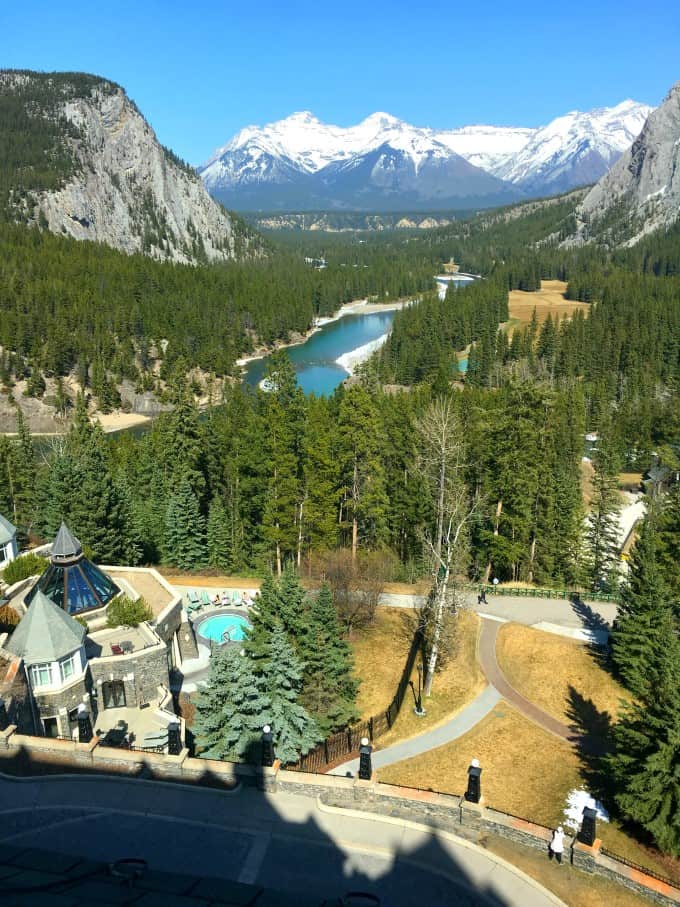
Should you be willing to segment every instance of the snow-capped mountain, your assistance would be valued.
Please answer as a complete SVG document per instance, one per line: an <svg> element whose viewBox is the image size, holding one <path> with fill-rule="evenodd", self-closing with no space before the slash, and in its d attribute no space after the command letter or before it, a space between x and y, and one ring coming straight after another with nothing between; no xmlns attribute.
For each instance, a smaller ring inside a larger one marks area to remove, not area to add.
<svg viewBox="0 0 680 907"><path fill-rule="evenodd" d="M374 113L360 123L346 128L322 123L310 112L301 112L262 127L248 126L214 154L199 171L209 191L230 207L274 209L369 208L479 207L511 201L526 195L548 194L598 180L637 136L652 108L627 100L613 108L603 108L586 113L572 112L540 128L517 127L469 126L447 131L412 126L386 113Z"/></svg>
<svg viewBox="0 0 680 907"><path fill-rule="evenodd" d="M601 178L638 136L653 108L627 99L615 107L598 109L585 113L573 111L536 130L527 143L518 153L490 168L494 175L519 185L530 192L560 192L576 186L594 182Z"/></svg>

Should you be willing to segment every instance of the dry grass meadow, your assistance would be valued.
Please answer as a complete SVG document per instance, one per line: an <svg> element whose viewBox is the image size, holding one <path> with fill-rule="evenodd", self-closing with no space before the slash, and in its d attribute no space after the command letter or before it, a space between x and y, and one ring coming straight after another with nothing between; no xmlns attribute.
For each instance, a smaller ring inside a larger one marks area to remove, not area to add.
<svg viewBox="0 0 680 907"><path fill-rule="evenodd" d="M393 697L400 679L414 631L414 613L409 609L380 607L377 611L374 625L356 633L350 642L354 654L356 675L361 679L358 700L359 711L365 719L386 709ZM422 702L428 714L420 719L413 714L414 696L408 692L401 712L393 728L377 742L380 748L421 733L447 720L468 703L484 686L485 682L477 661L477 641L480 626L479 619L473 612L462 611L459 616L457 648L455 654L440 672L436 673L432 697ZM417 691L418 675L415 666L411 678Z"/></svg>
<svg viewBox="0 0 680 907"><path fill-rule="evenodd" d="M496 651L499 666L512 686L526 698L563 723L571 724L580 718L583 722L601 727L618 717L622 703L630 700L630 695L611 675L603 665L599 654L583 643L514 623L502 625L499 632Z"/></svg>
<svg viewBox="0 0 680 907"><path fill-rule="evenodd" d="M530 324L535 309L539 326L550 317L560 319L571 316L574 312L579 310L586 311L590 306L586 303L565 299L564 294L567 286L566 282L555 280L543 280L541 284L541 289L535 292L526 292L518 290L514 290L509 293L509 312L510 320L509 331L512 327Z"/></svg>

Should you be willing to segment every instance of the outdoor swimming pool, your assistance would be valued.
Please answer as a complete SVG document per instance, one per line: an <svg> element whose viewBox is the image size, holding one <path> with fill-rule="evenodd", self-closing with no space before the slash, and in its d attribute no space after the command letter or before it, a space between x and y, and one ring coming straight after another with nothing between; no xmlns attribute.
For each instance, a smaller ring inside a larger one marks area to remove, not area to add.
<svg viewBox="0 0 680 907"><path fill-rule="evenodd" d="M240 614L228 613L217 613L206 618L198 623L196 630L201 638L220 644L227 642L240 642L246 638L246 632L251 626L248 620Z"/></svg>

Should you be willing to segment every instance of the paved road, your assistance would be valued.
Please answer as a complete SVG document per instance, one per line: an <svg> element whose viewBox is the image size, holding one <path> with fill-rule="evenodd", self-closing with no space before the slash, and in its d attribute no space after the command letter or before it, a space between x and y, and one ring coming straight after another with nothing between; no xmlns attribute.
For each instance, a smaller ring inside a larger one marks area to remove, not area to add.
<svg viewBox="0 0 680 907"><path fill-rule="evenodd" d="M477 605L477 596L473 593L465 593L463 597L466 605L481 615L496 618L503 621L512 621L561 635L604 643L617 612L616 604L604 602L576 604L568 600L509 596L489 594L485 604ZM424 596L390 593L384 593L379 602L385 606L411 608L419 606L424 602Z"/></svg>
<svg viewBox="0 0 680 907"><path fill-rule="evenodd" d="M487 686L477 697L448 722L417 736L377 751L372 755L372 764L374 768L381 768L412 757L449 743L466 733L491 712L501 698L501 694L492 686ZM360 762L356 759L345 763L332 770L329 774L357 776Z"/></svg>
<svg viewBox="0 0 680 907"><path fill-rule="evenodd" d="M455 904L464 907L545 907L562 903L516 868L492 854L451 835L392 819L318 806L314 799L283 794L267 795L245 788L232 793L138 780L62 776L21 780L0 778L0 840L3 844L30 845L106 861L135 857L147 860L151 869L228 879L321 898L341 895L352 889L379 894L383 907L420 907L424 904Z"/></svg>

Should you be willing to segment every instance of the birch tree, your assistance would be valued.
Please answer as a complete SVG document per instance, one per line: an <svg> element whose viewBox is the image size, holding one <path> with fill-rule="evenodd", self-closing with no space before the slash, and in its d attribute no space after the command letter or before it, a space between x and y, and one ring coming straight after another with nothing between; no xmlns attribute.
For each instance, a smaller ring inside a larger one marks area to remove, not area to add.
<svg viewBox="0 0 680 907"><path fill-rule="evenodd" d="M471 500L464 480L465 460L465 446L462 436L462 427L450 397L441 397L432 402L416 425L420 448L416 468L431 500L434 518L430 528L423 531L423 542L432 566L432 586L426 603L420 615L420 625L426 640L426 655L424 695L431 696L434 674L441 656L445 637L447 620L456 614L458 604L456 598L455 575L463 567L466 553L466 527L476 508L476 500Z"/></svg>

